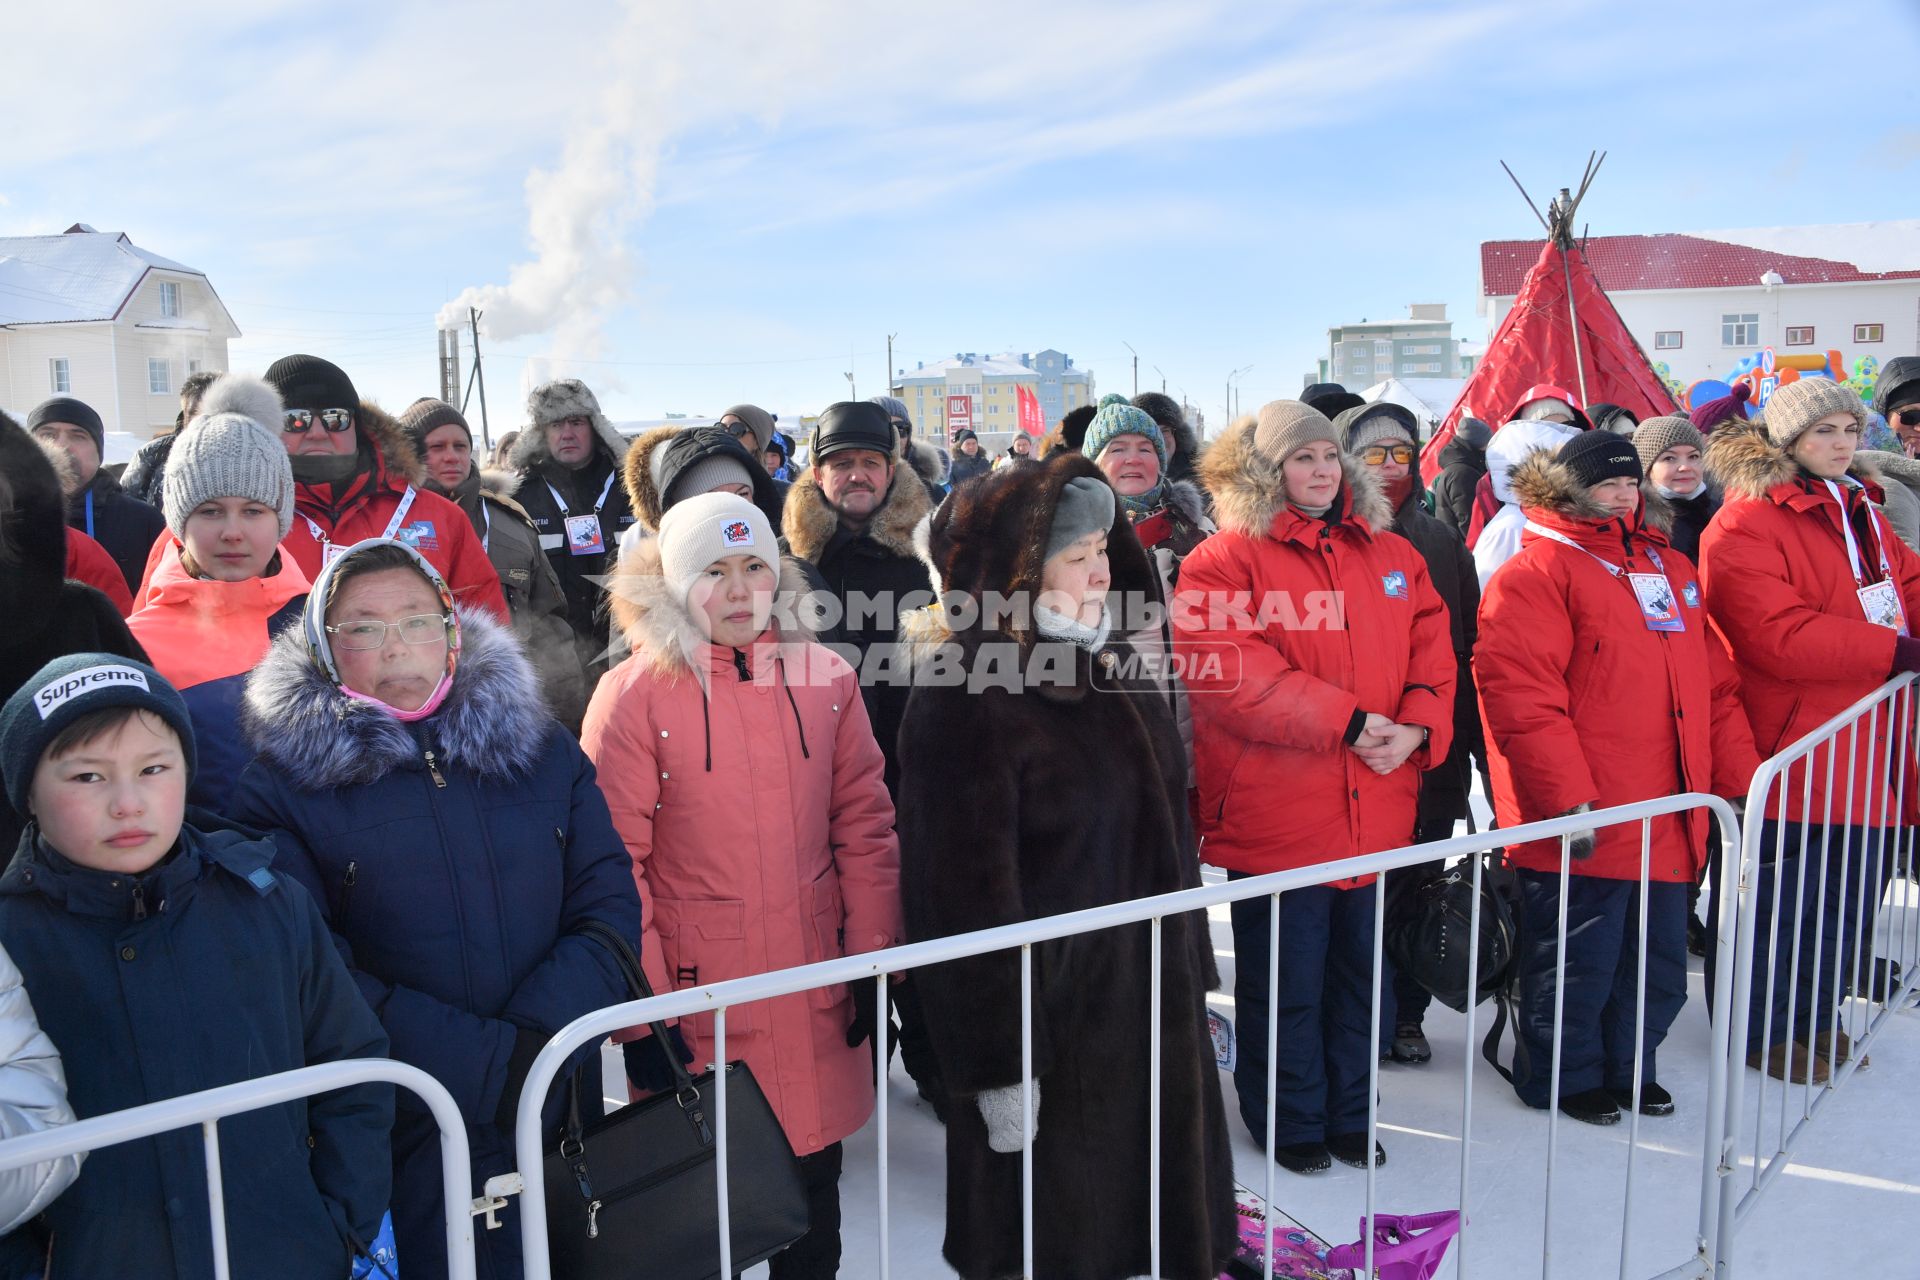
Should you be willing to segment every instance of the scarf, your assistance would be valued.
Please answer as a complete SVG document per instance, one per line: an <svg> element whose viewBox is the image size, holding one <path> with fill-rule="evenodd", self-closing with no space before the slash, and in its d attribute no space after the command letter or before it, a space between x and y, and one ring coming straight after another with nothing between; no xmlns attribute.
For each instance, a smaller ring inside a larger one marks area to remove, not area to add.
<svg viewBox="0 0 1920 1280"><path fill-rule="evenodd" d="M1096 651L1106 643L1111 631L1111 617L1103 604L1100 620L1097 626L1089 626L1068 615L1044 605L1034 606L1034 620L1039 633L1044 639L1069 642L1091 653Z"/></svg>

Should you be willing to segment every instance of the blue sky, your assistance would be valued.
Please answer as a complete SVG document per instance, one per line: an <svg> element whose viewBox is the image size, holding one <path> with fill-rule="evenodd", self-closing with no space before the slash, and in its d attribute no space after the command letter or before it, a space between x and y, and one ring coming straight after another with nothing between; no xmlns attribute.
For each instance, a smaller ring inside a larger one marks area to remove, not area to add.
<svg viewBox="0 0 1920 1280"><path fill-rule="evenodd" d="M1920 3L1864 0L1840 16L1803 3L1159 3L675 3L647 0L441 6L183 3L35 7L17 18L13 125L0 140L0 234L46 233L82 220L207 271L243 329L232 363L245 370L297 349L331 357L389 407L435 391L435 312L470 288L487 289L483 334L495 431L517 422L523 380L545 370L586 377L616 418L711 412L743 399L798 413L844 397L849 368L863 397L882 388L887 333L899 367L964 351L1064 349L1110 390L1130 390L1128 342L1141 353L1141 384L1183 391L1217 423L1226 373L1245 364L1243 406L1297 392L1331 324L1398 315L1409 301L1447 301L1461 337L1484 336L1475 305L1478 242L1538 229L1497 164L1509 162L1538 199L1577 179L1590 148L1611 153L1583 213L1596 234L1915 217L1920 198Z"/></svg>

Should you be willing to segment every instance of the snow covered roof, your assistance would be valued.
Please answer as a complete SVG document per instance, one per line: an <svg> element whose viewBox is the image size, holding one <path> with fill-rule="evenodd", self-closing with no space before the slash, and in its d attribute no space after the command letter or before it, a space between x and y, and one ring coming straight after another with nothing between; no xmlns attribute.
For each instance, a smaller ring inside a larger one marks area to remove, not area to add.
<svg viewBox="0 0 1920 1280"><path fill-rule="evenodd" d="M984 377L1036 377L1039 371L1023 361L1019 353L1001 353L988 356L960 356L925 364L911 371L897 375L893 383L897 385L934 381L944 382L950 374L968 374ZM1067 368L1062 371L1062 376L1068 378L1086 376L1082 370Z"/></svg>
<svg viewBox="0 0 1920 1280"><path fill-rule="evenodd" d="M1585 241L1586 255L1603 290L1757 287L1764 272L1777 272L1785 285L1920 279L1920 220L1902 222L1846 224L1690 234L1598 236ZM1489 297L1514 296L1545 245L1543 240L1482 242L1481 249L1482 294Z"/></svg>
<svg viewBox="0 0 1920 1280"><path fill-rule="evenodd" d="M205 273L135 246L124 233L101 233L81 223L61 235L0 237L0 325L113 321L148 272L156 269L205 278ZM233 322L220 305L230 327Z"/></svg>

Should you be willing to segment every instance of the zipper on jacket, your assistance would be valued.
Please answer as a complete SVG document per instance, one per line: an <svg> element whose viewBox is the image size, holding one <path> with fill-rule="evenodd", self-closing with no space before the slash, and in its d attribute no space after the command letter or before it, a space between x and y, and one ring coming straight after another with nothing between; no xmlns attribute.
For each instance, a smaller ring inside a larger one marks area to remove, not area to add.
<svg viewBox="0 0 1920 1280"><path fill-rule="evenodd" d="M434 752L430 749L423 748L423 758L437 789L445 789L447 785L444 777L438 768Z"/></svg>
<svg viewBox="0 0 1920 1280"><path fill-rule="evenodd" d="M349 861L344 873L339 913L340 921L344 926L349 914L350 906L357 880L357 861Z"/></svg>
<svg viewBox="0 0 1920 1280"><path fill-rule="evenodd" d="M752 678L744 651L735 649L733 653L734 664L741 683L749 682Z"/></svg>
<svg viewBox="0 0 1920 1280"><path fill-rule="evenodd" d="M141 921L147 918L148 912L144 888L140 882L135 881L132 887L132 896L135 921Z"/></svg>

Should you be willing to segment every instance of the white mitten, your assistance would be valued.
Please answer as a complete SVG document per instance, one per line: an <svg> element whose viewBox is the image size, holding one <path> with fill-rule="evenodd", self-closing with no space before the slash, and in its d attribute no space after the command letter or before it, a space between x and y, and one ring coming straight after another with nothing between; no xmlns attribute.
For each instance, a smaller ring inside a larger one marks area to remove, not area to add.
<svg viewBox="0 0 1920 1280"><path fill-rule="evenodd" d="M1022 1086L1016 1084L981 1092L975 1100L986 1126L990 1148L997 1153L1010 1153L1022 1150ZM1037 1136L1040 1101L1040 1085L1037 1080L1032 1083L1034 1131Z"/></svg>

